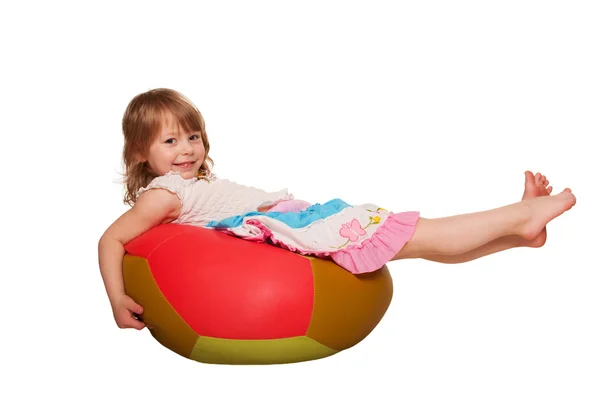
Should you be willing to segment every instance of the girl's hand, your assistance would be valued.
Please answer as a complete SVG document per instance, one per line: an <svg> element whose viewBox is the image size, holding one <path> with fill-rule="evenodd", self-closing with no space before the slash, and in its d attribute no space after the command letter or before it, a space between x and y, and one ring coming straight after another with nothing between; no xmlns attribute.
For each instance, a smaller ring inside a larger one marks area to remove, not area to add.
<svg viewBox="0 0 600 400"><path fill-rule="evenodd" d="M116 300L116 301L113 307L113 314L118 327L123 329L127 328L131 328L139 330L143 329L147 324L136 318L134 314L141 315L143 312L143 307L135 302L132 298L124 294Z"/></svg>

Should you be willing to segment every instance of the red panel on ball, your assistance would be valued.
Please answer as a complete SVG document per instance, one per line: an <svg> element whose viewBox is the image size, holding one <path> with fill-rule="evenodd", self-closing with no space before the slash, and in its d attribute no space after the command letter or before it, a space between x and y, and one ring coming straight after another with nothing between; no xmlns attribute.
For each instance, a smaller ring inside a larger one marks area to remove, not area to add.
<svg viewBox="0 0 600 400"><path fill-rule="evenodd" d="M127 245L125 250L131 254L146 258L158 287L172 306L197 334L212 337L244 340L285 338L306 335L312 313L314 294L312 268L308 259L271 245L255 243L207 229L175 224L165 224L154 228Z"/></svg>

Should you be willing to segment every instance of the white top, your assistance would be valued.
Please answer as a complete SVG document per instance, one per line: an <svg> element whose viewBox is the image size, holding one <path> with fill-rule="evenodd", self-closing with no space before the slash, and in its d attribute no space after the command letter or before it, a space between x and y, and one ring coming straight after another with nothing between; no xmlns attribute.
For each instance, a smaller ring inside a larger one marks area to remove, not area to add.
<svg viewBox="0 0 600 400"><path fill-rule="evenodd" d="M258 188L242 185L226 179L219 179L212 173L204 179L195 178L183 179L178 172L171 171L166 174L153 179L149 185L138 190L137 197L148 190L159 188L168 190L178 196L182 206L179 217L173 223L203 226L214 220L219 220L257 210L260 206L266 206L293 199L293 195L289 194L286 189L270 193Z"/></svg>

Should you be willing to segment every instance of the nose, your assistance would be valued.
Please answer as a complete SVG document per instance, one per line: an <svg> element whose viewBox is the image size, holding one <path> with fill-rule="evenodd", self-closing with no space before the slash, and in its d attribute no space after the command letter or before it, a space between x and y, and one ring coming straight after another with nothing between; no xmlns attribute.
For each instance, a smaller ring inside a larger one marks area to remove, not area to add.
<svg viewBox="0 0 600 400"><path fill-rule="evenodd" d="M182 154L191 154L194 152L194 148L188 140L186 139L187 140L183 140L180 142L181 146L181 150Z"/></svg>

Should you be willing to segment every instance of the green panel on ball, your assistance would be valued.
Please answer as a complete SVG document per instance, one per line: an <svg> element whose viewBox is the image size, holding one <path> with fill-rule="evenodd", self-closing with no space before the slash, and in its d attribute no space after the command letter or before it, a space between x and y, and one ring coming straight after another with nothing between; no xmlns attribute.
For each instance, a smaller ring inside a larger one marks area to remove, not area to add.
<svg viewBox="0 0 600 400"><path fill-rule="evenodd" d="M203 363L220 364L280 364L307 361L327 357L338 352L310 338L304 336L280 339L264 340L241 340L223 339L200 336L197 341L189 358Z"/></svg>
<svg viewBox="0 0 600 400"><path fill-rule="evenodd" d="M138 256L125 255L123 263L124 284L126 293L135 301L144 307L142 317L145 322L153 326L151 333L156 340L169 349L187 358L196 342L198 336L178 314L163 295L156 283L146 259Z"/></svg>

